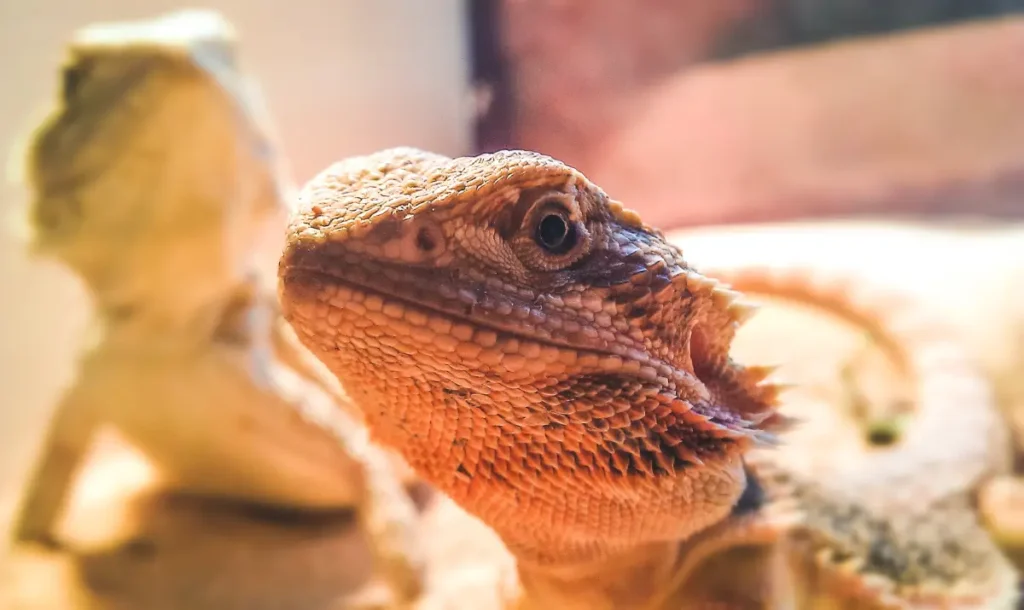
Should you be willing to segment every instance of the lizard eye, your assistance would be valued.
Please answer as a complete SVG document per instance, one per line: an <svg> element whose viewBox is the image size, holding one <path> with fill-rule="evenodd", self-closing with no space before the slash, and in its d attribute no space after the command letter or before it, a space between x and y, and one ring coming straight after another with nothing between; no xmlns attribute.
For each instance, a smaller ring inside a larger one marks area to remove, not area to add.
<svg viewBox="0 0 1024 610"><path fill-rule="evenodd" d="M578 232L575 224L569 220L567 212L560 209L551 209L540 215L535 230L535 242L545 250L553 254L564 254L574 248L578 240Z"/></svg>
<svg viewBox="0 0 1024 610"><path fill-rule="evenodd" d="M515 254L527 268L540 272L550 272L564 269L574 264L590 250L591 235L579 205L571 195L560 191L539 193L529 192L521 198L517 209L512 210L518 214L523 214L523 218L509 217L505 230L512 234L507 238Z"/></svg>

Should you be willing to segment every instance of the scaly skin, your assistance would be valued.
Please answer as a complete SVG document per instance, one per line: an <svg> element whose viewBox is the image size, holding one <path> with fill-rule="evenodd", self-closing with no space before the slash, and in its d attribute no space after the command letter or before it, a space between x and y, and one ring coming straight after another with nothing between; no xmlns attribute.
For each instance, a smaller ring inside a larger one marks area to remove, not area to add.
<svg viewBox="0 0 1024 610"><path fill-rule="evenodd" d="M774 482L765 485L767 493L798 513L798 525L791 530L788 542L798 550L793 562L819 573L796 580L800 583L818 582L818 590L804 593L886 608L928 607L981 608L1015 607L1017 575L980 525L972 507L975 497L994 477L1010 472L1010 437L982 371L970 360L945 323L908 295L885 290L850 274L779 265L707 271L747 294L762 294L820 309L866 332L910 383L917 414L892 448L863 447L854 460L825 460L797 446L781 452L754 452L749 458L754 470Z"/></svg>
<svg viewBox="0 0 1024 610"><path fill-rule="evenodd" d="M792 527L799 546L806 538L837 575L849 574L849 560L860 560L854 588L877 604L921 602L933 576L947 585L932 600L1003 608L1012 574L966 509L949 512L966 523L939 539L885 529L905 515L889 515L858 495L872 487L876 468L896 467L900 482L960 473L960 447L979 460L978 472L935 485L923 499L929 512L960 496L994 463L982 440L993 436L986 395L973 379L923 383L921 433L934 434L938 415L950 416L950 456L944 460L913 432L892 457L838 473L840 482L809 479L762 449L788 421L775 411L778 387L764 381L771 369L741 366L728 357L735 331L753 310L733 291L689 267L677 248L573 169L542 155L514 150L458 160L412 149L395 149L339 162L311 181L301 193L279 269L282 310L304 344L337 375L364 413L376 440L399 450L418 473L495 530L517 559L524 607L600 608L679 607L678 587L703 558L736 544L773 542ZM882 334L913 373L961 363L930 359L947 351L902 354L901 335ZM977 404L932 410L940 390ZM880 573L887 586L876 592L873 573ZM914 569L936 567L920 582ZM853 315L860 309L826 301ZM892 556L908 565L891 569Z"/></svg>
<svg viewBox="0 0 1024 610"><path fill-rule="evenodd" d="M415 551L410 538L415 512L387 455L369 443L355 411L330 374L302 347L280 317L273 290L260 290L256 262L259 234L283 219L286 182L257 101L235 63L235 37L228 24L213 13L188 11L146 21L89 26L76 34L63 72L60 105L35 133L27 154L34 250L65 264L81 278L94 299L97 340L83 356L77 376L57 409L14 527L14 542L60 546L57 518L98 429L110 425L154 463L163 484L172 490L309 513L359 510L383 570L401 598L414 597L419 587Z"/></svg>

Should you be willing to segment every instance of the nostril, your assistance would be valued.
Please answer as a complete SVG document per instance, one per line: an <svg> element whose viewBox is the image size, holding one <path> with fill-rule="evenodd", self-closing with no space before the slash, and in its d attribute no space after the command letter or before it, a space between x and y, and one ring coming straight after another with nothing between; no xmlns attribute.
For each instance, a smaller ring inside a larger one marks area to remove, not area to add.
<svg viewBox="0 0 1024 610"><path fill-rule="evenodd" d="M420 219L401 225L401 235L385 244L383 248L383 253L386 258L396 259L415 264L423 264L436 259L444 253L446 245L445 236L440 227L435 223L427 219Z"/></svg>
<svg viewBox="0 0 1024 610"><path fill-rule="evenodd" d="M423 252L427 254L432 253L437 248L438 244L437 239L429 227L425 226L419 228L416 234L415 244Z"/></svg>

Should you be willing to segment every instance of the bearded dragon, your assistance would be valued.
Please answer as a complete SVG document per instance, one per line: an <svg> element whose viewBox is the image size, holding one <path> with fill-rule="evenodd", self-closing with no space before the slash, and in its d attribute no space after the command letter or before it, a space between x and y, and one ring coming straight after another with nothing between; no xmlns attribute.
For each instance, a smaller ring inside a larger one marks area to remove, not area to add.
<svg viewBox="0 0 1024 610"><path fill-rule="evenodd" d="M833 289L809 292L786 280L782 293L828 308L873 330L917 384L918 420L894 450L822 473L804 473L773 448L790 422L778 409L780 386L770 381L771 367L741 365L729 355L735 333L754 311L738 291L688 265L680 249L572 167L536 152L508 151L455 159L407 147L342 160L310 181L299 196L278 268L281 309L302 343L335 374L363 412L375 440L400 452L416 472L495 532L516 560L522 608L679 608L686 600L686 578L706 558L738 544L777 544L792 567L813 569L834 585L827 593L863 606L1011 608L1016 596L1016 574L978 524L966 501L972 488L1003 465L1005 450L986 386L968 372L954 345L923 333L914 309L889 326L887 309L877 310ZM764 274L733 275L737 286L774 293L778 287L758 281ZM769 601L783 605L795 595L780 588Z"/></svg>
<svg viewBox="0 0 1024 610"><path fill-rule="evenodd" d="M161 483L170 490L304 513L359 509L383 569L401 598L414 596L419 585L412 529L416 509L402 487L394 459L367 441L357 413L335 380L296 341L279 316L273 290L261 288L256 237L282 222L287 184L258 99L237 66L234 31L217 13L187 10L148 21L94 25L77 32L63 71L60 105L35 133L27 154L34 252L63 262L80 276L95 301L97 338L81 358L78 375L59 403L14 525L14 542L62 546L56 523L77 472L101 428L112 427L154 464Z"/></svg>

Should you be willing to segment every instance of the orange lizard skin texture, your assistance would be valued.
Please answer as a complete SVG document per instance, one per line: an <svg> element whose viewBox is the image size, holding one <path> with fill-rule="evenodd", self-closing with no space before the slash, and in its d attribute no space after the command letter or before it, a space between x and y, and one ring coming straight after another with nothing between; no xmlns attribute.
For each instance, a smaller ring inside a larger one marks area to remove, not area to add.
<svg viewBox="0 0 1024 610"><path fill-rule="evenodd" d="M788 420L776 411L779 386L766 381L772 367L745 367L728 356L735 331L754 311L734 290L688 266L679 249L571 167L543 155L516 150L456 159L404 147L340 161L312 180L300 194L279 267L281 308L303 343L336 374L363 411L377 441L399 450L419 474L496 531L516 557L526 598L538 607L649 608L669 581L692 568L692 562L712 549L777 537L768 508L792 505L810 539L794 538L852 583L845 588L888 608L953 600L961 607L1007 607L1010 573L967 510L949 509L947 546L917 548L918 538L890 534L891 519L857 498L858 485L871 484L869 467L845 472L847 488L804 481L765 454ZM986 393L969 379L944 385L925 375L923 431L930 431L943 412L965 447L979 448L978 478L992 461L983 442L965 442L995 425L984 408ZM960 364L943 345L903 359L915 375L933 365ZM928 508L959 507L957 494L970 480L934 486ZM979 403L979 410L935 410L937 391ZM949 465L932 449L899 476L922 477L922 467ZM752 472L765 493L751 509L742 507ZM874 558L874 547L895 555ZM932 580L945 586L936 597Z"/></svg>

